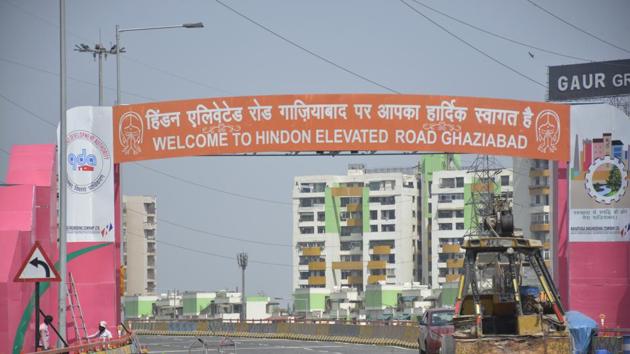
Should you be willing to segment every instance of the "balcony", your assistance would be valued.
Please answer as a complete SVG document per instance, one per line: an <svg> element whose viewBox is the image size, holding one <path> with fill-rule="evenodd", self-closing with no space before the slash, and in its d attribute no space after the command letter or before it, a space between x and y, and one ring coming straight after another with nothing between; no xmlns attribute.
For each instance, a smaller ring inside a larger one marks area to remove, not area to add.
<svg viewBox="0 0 630 354"><path fill-rule="evenodd" d="M156 226L154 222L145 222L144 224L143 222L144 229L155 229Z"/></svg>
<svg viewBox="0 0 630 354"><path fill-rule="evenodd" d="M310 262L308 266L309 271L318 271L325 270L326 268L326 263L321 261L316 261L318 262Z"/></svg>
<svg viewBox="0 0 630 354"><path fill-rule="evenodd" d="M333 262L332 265L333 270L362 270L363 268L363 262L361 261L341 261L337 262Z"/></svg>
<svg viewBox="0 0 630 354"><path fill-rule="evenodd" d="M437 264L438 268L446 268L447 266L446 262L438 262Z"/></svg>
<svg viewBox="0 0 630 354"><path fill-rule="evenodd" d="M362 219L347 219L347 226L352 227L358 226L362 226Z"/></svg>
<svg viewBox="0 0 630 354"><path fill-rule="evenodd" d="M551 245L550 242L544 242L543 245L543 249L547 250L551 249Z"/></svg>
<svg viewBox="0 0 630 354"><path fill-rule="evenodd" d="M386 265L387 265L385 261L369 261L367 267L367 268L371 270L378 269L386 269Z"/></svg>
<svg viewBox="0 0 630 354"><path fill-rule="evenodd" d="M331 188L331 193L333 197L361 197L363 194L363 187L333 187L335 188Z"/></svg>
<svg viewBox="0 0 630 354"><path fill-rule="evenodd" d="M441 251L443 253L460 253L461 248L460 245L456 244L444 244L443 246L442 244Z"/></svg>
<svg viewBox="0 0 630 354"><path fill-rule="evenodd" d="M319 247L304 247L306 248L302 248L302 255L305 256L320 256L321 254L321 248Z"/></svg>
<svg viewBox="0 0 630 354"><path fill-rule="evenodd" d="M447 264L447 268L462 268L464 264L464 259L448 259L446 263Z"/></svg>
<svg viewBox="0 0 630 354"><path fill-rule="evenodd" d="M446 275L446 282L452 282L459 281L459 280L461 276L460 274L450 274Z"/></svg>
<svg viewBox="0 0 630 354"><path fill-rule="evenodd" d="M531 185L533 186L529 186L529 190L530 194L550 194L550 187L548 186L539 186Z"/></svg>
<svg viewBox="0 0 630 354"><path fill-rule="evenodd" d="M346 205L346 210L349 212L358 212L362 210L362 205L358 203L351 203Z"/></svg>
<svg viewBox="0 0 630 354"><path fill-rule="evenodd" d="M312 276L308 278L308 285L326 285L326 280L325 276Z"/></svg>
<svg viewBox="0 0 630 354"><path fill-rule="evenodd" d="M362 285L363 283L363 277L361 276L348 276L347 279L348 285Z"/></svg>
<svg viewBox="0 0 630 354"><path fill-rule="evenodd" d="M551 176L551 170L549 169L536 168L532 168L529 173L529 177L547 177Z"/></svg>
<svg viewBox="0 0 630 354"><path fill-rule="evenodd" d="M546 223L548 224L531 224L530 227L530 231L535 232L551 231L550 230L550 224Z"/></svg>
<svg viewBox="0 0 630 354"><path fill-rule="evenodd" d="M478 182L471 185L471 190L474 192L494 192L495 188L495 184L493 183L482 183Z"/></svg>
<svg viewBox="0 0 630 354"><path fill-rule="evenodd" d="M387 245L380 245L378 246L374 246L372 250L372 254L377 255L389 255L391 252L391 246Z"/></svg>
<svg viewBox="0 0 630 354"><path fill-rule="evenodd" d="M384 275L370 275L368 278L368 284L375 284L379 282L380 281L384 281L386 280L386 276Z"/></svg>

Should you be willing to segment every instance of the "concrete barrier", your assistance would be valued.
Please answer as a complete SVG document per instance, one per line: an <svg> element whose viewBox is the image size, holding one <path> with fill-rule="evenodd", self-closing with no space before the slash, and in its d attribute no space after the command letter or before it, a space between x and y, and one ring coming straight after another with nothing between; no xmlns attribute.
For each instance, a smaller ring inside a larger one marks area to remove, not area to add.
<svg viewBox="0 0 630 354"><path fill-rule="evenodd" d="M270 323L225 323L215 320L174 320L172 321L130 321L131 326L138 334L157 335L168 335L201 336L205 335L239 337L267 338L321 341L329 341L379 345L392 345L411 348L417 348L418 326L405 326L363 323L355 324L321 323L288 323L284 322Z"/></svg>

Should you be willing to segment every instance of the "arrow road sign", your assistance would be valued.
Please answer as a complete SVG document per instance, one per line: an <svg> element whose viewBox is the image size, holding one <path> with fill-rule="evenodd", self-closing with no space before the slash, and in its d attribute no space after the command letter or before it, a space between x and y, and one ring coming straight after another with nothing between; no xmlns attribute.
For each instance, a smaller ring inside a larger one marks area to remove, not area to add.
<svg viewBox="0 0 630 354"><path fill-rule="evenodd" d="M29 282L60 281L60 277L52 262L41 246L39 242L36 241L13 280L19 282Z"/></svg>

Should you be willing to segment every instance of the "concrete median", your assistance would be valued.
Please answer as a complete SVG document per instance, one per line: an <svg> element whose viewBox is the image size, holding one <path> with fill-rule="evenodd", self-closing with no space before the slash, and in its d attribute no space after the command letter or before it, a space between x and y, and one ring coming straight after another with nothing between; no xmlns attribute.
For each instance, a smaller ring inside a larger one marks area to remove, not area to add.
<svg viewBox="0 0 630 354"><path fill-rule="evenodd" d="M139 320L129 322L131 328L139 334L150 335L199 336L207 335L211 336L244 337L276 339L286 339L308 341L320 341L343 342L361 344L384 345L397 346L411 348L417 348L417 342L418 328L415 324L411 325L393 325L364 323L360 324L338 324L333 321L316 323L293 323L283 322L265 323L261 322L255 323L225 323L215 320L193 320L153 321Z"/></svg>

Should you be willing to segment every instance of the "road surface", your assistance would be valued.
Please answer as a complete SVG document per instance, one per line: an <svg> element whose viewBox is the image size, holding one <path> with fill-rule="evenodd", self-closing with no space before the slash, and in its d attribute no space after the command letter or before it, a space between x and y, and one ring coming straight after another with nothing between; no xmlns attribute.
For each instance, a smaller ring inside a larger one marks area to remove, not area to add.
<svg viewBox="0 0 630 354"><path fill-rule="evenodd" d="M321 353L334 354L344 354L348 353L357 354L388 353L417 353L416 349L409 349L394 347L328 342L302 341L271 339L241 338L229 338L235 342L236 348L236 353L247 353L278 354L300 353L317 354ZM176 337L166 336L139 336L140 343L148 348L150 353L188 353L191 343L196 341L195 337L184 337L180 336ZM201 337L207 344L209 348L208 353L217 353L218 344L223 339L219 337ZM203 353L200 342L196 342L192 352L197 353ZM226 347L221 350L225 353L235 353L234 347Z"/></svg>

